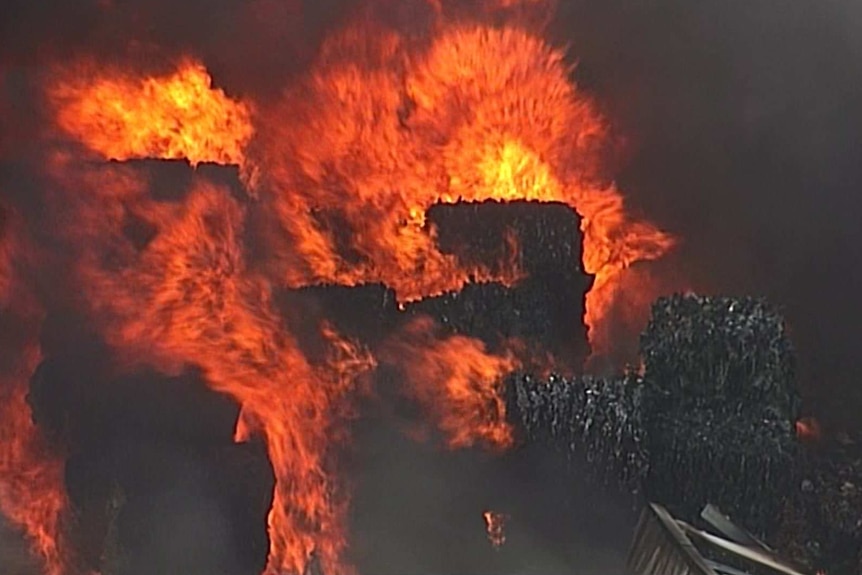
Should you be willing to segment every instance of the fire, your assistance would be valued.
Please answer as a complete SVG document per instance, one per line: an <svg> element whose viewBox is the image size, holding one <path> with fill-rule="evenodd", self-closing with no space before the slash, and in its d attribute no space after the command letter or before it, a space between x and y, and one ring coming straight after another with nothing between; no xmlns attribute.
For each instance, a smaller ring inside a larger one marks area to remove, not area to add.
<svg viewBox="0 0 862 575"><path fill-rule="evenodd" d="M69 229L82 249L79 272L92 313L103 323L107 340L130 362L147 362L169 373L188 363L202 368L211 387L234 397L243 409L237 431L238 440L258 434L265 440L277 479L273 505L269 518L271 545L268 573L302 572L309 557L315 553L328 573L342 573L340 558L345 546L343 527L347 499L337 482L331 454L348 397L359 374L373 366L373 361L325 327L323 334L333 349L332 361L320 367L309 363L290 334L286 333L271 300L270 284L246 267L242 237L246 210L226 190L199 178L182 204L164 203L137 196L134 185L118 200L107 197L98 202L83 201L77 206L85 216L91 208L104 215L130 208L158 228L155 237L139 252L114 229L99 230L96 237L89 237L96 227ZM72 175L68 169L61 171L68 186ZM115 257L106 265L105 249ZM118 175L109 166L107 176Z"/></svg>
<svg viewBox="0 0 862 575"><path fill-rule="evenodd" d="M401 303L460 288L470 280L516 283L522 276L517 259L471 270L437 248L434 229L425 222L425 211L438 202L498 200L561 201L575 208L582 217L585 270L597 277L585 305L593 352L605 352L602 325L617 299L634 301L639 286L625 280L625 270L637 262L657 259L673 246L673 239L652 224L629 217L621 193L602 177L602 153L610 136L597 106L572 83L564 54L517 21L493 26L446 19L451 2L437 1L429 36L412 36L360 19L327 38L311 68L275 101L238 100L217 89L202 62L184 58L166 75L75 62L53 75L45 90L58 134L87 148L46 152L45 167L52 179L48 200L53 234L64 243L80 303L128 370L145 363L168 373L198 365L211 388L232 396L241 407L235 441L264 440L276 475L274 502L268 519L271 544L267 573L302 573L313 556L327 574L345 574L347 492L338 474L337 453L352 414L352 398L379 359L323 324L319 336L329 354L319 363L307 358L285 324L284 313L274 301L274 289L324 283L351 285L379 281L394 289ZM480 444L501 449L513 443L501 391L503 377L521 365L512 351L490 352L479 342L463 336L442 337L429 319L418 319L381 349L380 360L399 367L405 376L406 392L423 406L452 449ZM53 570L62 568L56 532L63 505L61 466L43 452L19 387L2 404L0 476L14 486L2 510L29 531ZM242 171L244 190L229 190L197 173L178 199L161 200L143 171L122 163L140 157L236 165ZM498 0L482 8L519 15L525 10L547 10L548 0ZM504 541L502 515L485 514L492 541ZM130 220L148 229L147 237L134 242L126 232ZM8 470L23 471L23 482ZM0 268L0 288L8 281Z"/></svg>
<svg viewBox="0 0 862 575"><path fill-rule="evenodd" d="M381 355L382 359L400 367L405 376L409 395L418 400L447 438L448 447L461 448L481 444L495 448L509 447L513 441L512 429L506 419L506 410L501 391L503 378L520 366L513 354L496 355L488 352L480 341L461 336L439 337L432 320L428 318L418 318L406 327Z"/></svg>
<svg viewBox="0 0 862 575"><path fill-rule="evenodd" d="M0 496L0 511L14 524L24 530L30 540L33 551L44 560L47 575L59 575L63 573L66 559L61 539L60 520L67 505L64 487L64 462L52 453L31 418L29 406L26 401L26 392L30 374L38 362L38 352L34 349L28 351L22 359L21 372L16 380L5 379L0 382L4 390L0 402Z"/></svg>
<svg viewBox="0 0 862 575"><path fill-rule="evenodd" d="M244 149L253 134L249 105L229 99L222 90L212 88L210 75L200 63L188 60L179 65L174 73L166 76L137 77L119 70L94 70L90 65L80 65L67 72L51 87L49 96L57 110L57 126L106 159L121 160L140 158L186 159L193 165L203 162L242 164Z"/></svg>
<svg viewBox="0 0 862 575"><path fill-rule="evenodd" d="M279 253L275 265L288 285L324 282L349 284L380 281L394 288L403 302L461 288L471 276L484 280L517 281L517 270L507 269L502 277L490 277L486 270L468 270L438 251L424 224L423 212L436 202L528 199L541 202L562 201L574 207L582 216L585 270L597 277L587 301L586 319L596 354L607 350L599 328L615 300L638 288L622 282L622 272L636 262L657 259L673 246L674 239L651 224L629 217L620 192L600 180L600 152L608 127L592 103L571 82L563 53L518 27L446 26L428 50L412 49L406 40L380 32L361 34L352 29L330 40L311 76L268 114L283 119L259 128L253 160L260 170L263 194L272 205L280 234L294 241L294 254ZM326 222L326 216L353 231L347 238L338 237ZM365 59L343 57L351 53L367 55Z"/></svg>
<svg viewBox="0 0 862 575"><path fill-rule="evenodd" d="M24 243L20 219L11 212L0 211L0 320L4 335L4 348L0 361L0 512L27 535L34 553L43 559L47 575L61 575L68 557L60 526L67 504L64 486L64 462L44 437L33 421L26 397L29 387L29 381L41 358L37 335L42 313L24 285L18 270L30 256Z"/></svg>
<svg viewBox="0 0 862 575"><path fill-rule="evenodd" d="M505 525L508 518L506 515L491 510L483 512L483 518L485 522L487 535L490 542L495 548L499 548L506 543Z"/></svg>

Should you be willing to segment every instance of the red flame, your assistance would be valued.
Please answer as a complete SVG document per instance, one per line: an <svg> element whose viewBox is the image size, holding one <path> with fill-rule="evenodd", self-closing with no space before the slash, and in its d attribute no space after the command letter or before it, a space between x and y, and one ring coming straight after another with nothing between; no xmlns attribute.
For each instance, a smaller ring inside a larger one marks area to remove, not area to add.
<svg viewBox="0 0 862 575"><path fill-rule="evenodd" d="M0 320L9 333L4 334L4 347L0 361L0 512L25 533L35 554L44 560L46 572L50 575L61 575L69 557L59 524L67 505L64 486L64 463L60 455L46 440L33 421L26 397L29 387L29 380L41 358L37 337L42 314L19 273L32 255L25 244L21 221L14 213L4 211L0 204Z"/></svg>
<svg viewBox="0 0 862 575"><path fill-rule="evenodd" d="M432 319L420 318L411 323L383 353L383 358L401 367L411 394L424 406L438 428L446 435L448 444L452 448L468 447L480 443L497 448L509 447L513 440L512 430L505 417L506 411L501 392L503 377L519 367L519 361L511 354L497 355L487 352L482 343L464 336L437 337Z"/></svg>
<svg viewBox="0 0 862 575"><path fill-rule="evenodd" d="M249 106L231 100L220 90L211 88L211 78L201 63L185 59L171 75L156 77L138 77L118 69L101 69L82 64L62 73L63 80L52 85L48 95L57 109L56 123L59 127L107 159L121 160L152 157L170 159L186 159L193 165L203 162L238 164L243 162L243 151L252 134Z"/></svg>
<svg viewBox="0 0 862 575"><path fill-rule="evenodd" d="M609 343L601 327L616 300L635 301L641 286L625 281L624 271L636 262L658 259L673 245L672 238L649 223L631 218L617 189L601 177L602 152L610 136L595 104L572 83L564 55L516 20L501 26L482 25L483 11L471 25L446 17L455 2L434 1L437 18L428 37L411 37L360 20L328 38L309 71L273 103L237 99L216 88L202 63L186 57L168 74L146 74L112 66L70 63L46 85L46 96L55 113L55 134L82 144L75 152L49 152L51 233L67 244L82 305L129 369L144 363L172 373L189 363L201 367L211 388L230 395L241 405L236 441L259 436L265 441L277 478L269 525L271 545L267 573L303 572L313 552L328 574L350 571L344 562L346 497L332 452L344 438L344 423L352 416L350 397L377 360L324 324L320 332L331 354L319 365L304 356L272 298L273 287L382 282L395 289L401 303L462 287L471 277L510 284L521 278L516 257L497 274L485 269L466 269L452 256L441 253L425 221L426 209L438 202L527 199L566 202L582 216L585 270L597 277L587 299L586 319L595 353L604 353ZM502 377L520 365L512 353L492 354L478 342L462 336L439 337L428 320L417 320L383 350L381 359L401 367L411 391L454 449L479 443L503 448L513 441L500 391ZM23 402L26 376L1 406L0 477L2 511L28 530L52 569L62 569L58 527L64 503L60 467L43 448ZM158 201L144 172L121 163L134 158L182 159L240 166L247 198L197 175L180 199ZM549 14L550 1L498 0L482 8L520 18ZM251 214L265 250L251 266L247 238ZM123 230L131 218L153 230L143 245L132 243ZM11 281L0 268L0 288Z"/></svg>

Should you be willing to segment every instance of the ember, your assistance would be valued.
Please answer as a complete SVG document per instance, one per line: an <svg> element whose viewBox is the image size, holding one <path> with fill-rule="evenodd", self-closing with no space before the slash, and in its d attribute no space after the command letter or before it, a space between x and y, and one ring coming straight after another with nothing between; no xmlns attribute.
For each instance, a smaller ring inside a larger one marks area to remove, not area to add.
<svg viewBox="0 0 862 575"><path fill-rule="evenodd" d="M814 417L805 417L796 421L795 425L797 436L801 439L809 441L818 441L821 437L821 431L819 423Z"/></svg>
<svg viewBox="0 0 862 575"><path fill-rule="evenodd" d="M495 548L499 548L506 543L505 527L507 519L507 515L492 511L486 511L482 513L485 522L488 539Z"/></svg>

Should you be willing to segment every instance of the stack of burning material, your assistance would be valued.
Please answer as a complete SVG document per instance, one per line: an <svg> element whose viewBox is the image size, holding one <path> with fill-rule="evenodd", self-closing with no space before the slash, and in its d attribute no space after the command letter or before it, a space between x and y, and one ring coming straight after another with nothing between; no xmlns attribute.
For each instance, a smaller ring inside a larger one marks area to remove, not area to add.
<svg viewBox="0 0 862 575"><path fill-rule="evenodd" d="M783 500L793 488L798 451L794 424L799 415L799 396L795 385L792 349L781 316L760 299L680 297L661 299L654 306L651 320L641 339L646 404L644 410L651 470L646 487L652 498L670 503L685 517L693 515L707 502L714 502L759 533L774 533Z"/></svg>
<svg viewBox="0 0 862 575"><path fill-rule="evenodd" d="M563 447L605 461L597 468L603 477L615 465L620 479L686 518L695 516L703 505L714 501L760 533L774 533L783 501L793 488L798 451L794 429L798 400L792 377L792 354L780 317L759 300L677 296L659 300L654 306L653 317L640 342L645 367L642 377L627 376L618 380L582 380L537 382L523 375L510 381L510 395L516 397L511 412L532 440L551 441Z"/></svg>
<svg viewBox="0 0 862 575"><path fill-rule="evenodd" d="M83 568L107 575L146 572L172 572L176 565L184 565L184 573L221 573L213 565L231 565L229 573L258 574L264 569L269 544L265 527L272 500L274 477L265 449L258 441L238 444L233 440L239 409L228 397L208 390L196 369L173 377L146 370L123 376L114 376L110 357L99 340L68 328L81 323L74 318L50 315L41 340L47 355L30 381L29 401L35 422L50 436L61 437L71 447L65 466L65 488L75 514L70 531ZM164 517L182 517L181 521L163 522ZM172 545L160 544L171 539Z"/></svg>
<svg viewBox="0 0 862 575"><path fill-rule="evenodd" d="M426 299L410 307L409 312L430 315L455 333L476 337L493 346L503 338L517 338L536 345L557 356L569 358L573 365L580 365L587 354L586 329L583 321L585 296L592 284L592 277L584 272L582 264L582 239L579 216L572 208L562 203L512 202L487 201L478 203L437 204L429 209L426 216L435 234L441 251L455 256L463 267L470 269L488 269L493 277L520 277L510 288L496 282L470 284L460 291Z"/></svg>
<svg viewBox="0 0 862 575"><path fill-rule="evenodd" d="M428 210L429 233L435 233L440 251L456 257L461 268L485 270L486 276L503 278L508 281L470 282L460 291L447 293L408 304L400 311L394 292L381 284L353 286L318 285L284 291L280 296L281 305L294 312L287 314L294 334L314 333L322 320L332 321L339 332L372 347L382 338L394 332L398 325L417 316L431 316L446 332L477 338L493 349L515 338L530 348L565 358L571 366L580 366L589 351L584 323L585 295L592 284L592 277L584 272L581 264L582 248L579 216L570 206L558 203L488 201L479 203L437 204Z"/></svg>

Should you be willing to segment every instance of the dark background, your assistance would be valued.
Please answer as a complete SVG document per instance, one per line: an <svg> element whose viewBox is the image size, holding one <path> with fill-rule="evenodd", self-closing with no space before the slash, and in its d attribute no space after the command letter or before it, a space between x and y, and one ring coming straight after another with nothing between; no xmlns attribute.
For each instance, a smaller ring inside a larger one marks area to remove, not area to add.
<svg viewBox="0 0 862 575"><path fill-rule="evenodd" d="M857 380L862 362L858 349L862 268L860 212L862 181L862 6L850 0L813 1L747 0L714 1L694 0L644 1L606 0L563 2L555 27L556 38L571 43L571 54L581 63L576 74L584 88L596 95L628 144L618 181L635 207L683 239L674 265L684 270L694 287L705 292L764 295L783 310L797 347L801 382L810 408L828 423L856 428L862 396Z"/></svg>

